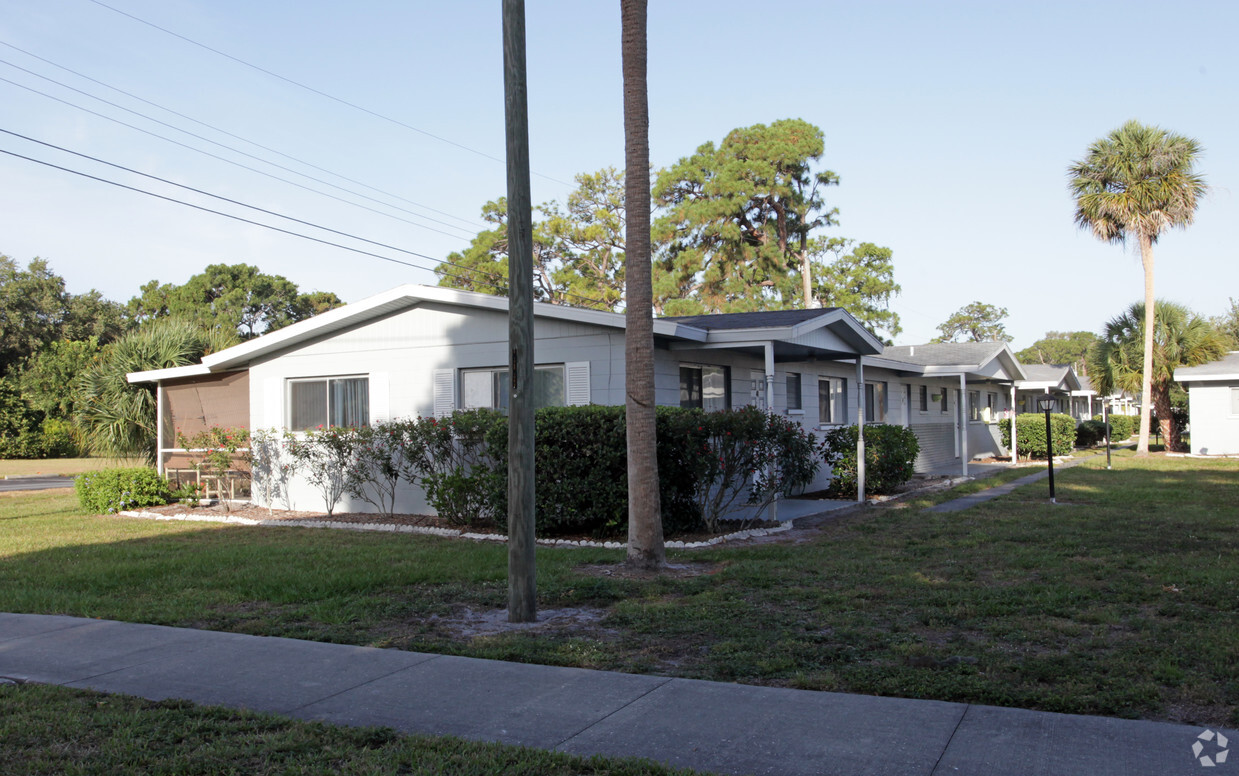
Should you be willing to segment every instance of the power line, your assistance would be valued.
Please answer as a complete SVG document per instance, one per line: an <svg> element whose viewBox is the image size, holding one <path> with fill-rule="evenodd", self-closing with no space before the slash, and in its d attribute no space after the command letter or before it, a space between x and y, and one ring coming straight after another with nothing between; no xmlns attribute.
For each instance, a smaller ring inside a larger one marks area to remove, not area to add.
<svg viewBox="0 0 1239 776"><path fill-rule="evenodd" d="M219 147L254 160L364 199L461 231L466 231L459 227L385 202L268 160L163 121L68 85L54 79L19 66L0 58L0 62L16 69L105 104ZM428 229L434 229L420 224L415 224Z"/></svg>
<svg viewBox="0 0 1239 776"><path fill-rule="evenodd" d="M317 95L401 127L488 159L503 164L505 160L419 128L284 76L197 41L97 0L89 0L97 5L237 63ZM538 177L567 186L573 185L549 176L534 172Z"/></svg>
<svg viewBox="0 0 1239 776"><path fill-rule="evenodd" d="M240 140L253 146L389 197L456 220L474 227L480 226L478 222L449 213L386 191L259 143L154 102L128 91L112 85L35 54L5 41L0 40L0 44L32 58L113 91L224 135Z"/></svg>
<svg viewBox="0 0 1239 776"><path fill-rule="evenodd" d="M18 138L117 169L225 202L307 226L380 247L403 253L483 275L502 282L502 277L496 274L438 259L430 256L320 225L315 223L249 204L143 172L53 144L5 129L0 128L0 132Z"/></svg>
<svg viewBox="0 0 1239 776"><path fill-rule="evenodd" d="M0 76L0 82L7 83L92 115L162 140L172 144L275 180L379 215L451 237L459 239L461 235L453 234L340 197L210 152L181 142L55 96L32 87ZM384 203L379 203L406 212L412 212ZM450 228L461 229L453 226Z"/></svg>
<svg viewBox="0 0 1239 776"><path fill-rule="evenodd" d="M397 264L427 271L467 283L473 280L436 267L432 268L333 242L170 197L6 150L0 149L1 153L124 189L266 229ZM236 205L381 247L396 251L485 277L493 282L506 293L507 287L502 277L493 273L378 242L224 197L115 164L0 128L0 132L109 166ZM606 304L604 299L587 297L570 291L559 291L561 297L578 299L594 309L593 305Z"/></svg>
<svg viewBox="0 0 1239 776"><path fill-rule="evenodd" d="M0 149L0 153L25 160L124 189L227 218L244 223L272 230L277 232L397 264L441 274L467 283L469 280L454 274L402 260L318 238L209 208L142 189L41 160L4 149ZM412 254L433 261L437 259L421 254ZM480 272L471 268L464 268L471 271Z"/></svg>

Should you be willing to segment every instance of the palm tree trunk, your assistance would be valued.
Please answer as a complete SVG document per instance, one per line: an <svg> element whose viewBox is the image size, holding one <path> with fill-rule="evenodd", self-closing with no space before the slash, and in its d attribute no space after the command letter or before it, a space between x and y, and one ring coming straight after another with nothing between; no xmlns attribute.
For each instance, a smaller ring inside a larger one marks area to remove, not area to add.
<svg viewBox="0 0 1239 776"><path fill-rule="evenodd" d="M1144 333L1140 427L1136 455L1141 457L1149 455L1149 439L1151 428L1153 355L1155 318L1154 279L1154 259L1151 236L1142 232L1139 236L1139 244L1144 272L1145 300Z"/></svg>
<svg viewBox="0 0 1239 776"><path fill-rule="evenodd" d="M657 462L653 346L650 228L650 198L646 37L647 0L621 0L626 182L626 336L625 341L627 462L629 507L628 564L644 568L665 567L665 551L660 506Z"/></svg>
<svg viewBox="0 0 1239 776"><path fill-rule="evenodd" d="M1170 451L1181 452L1182 443L1178 428L1173 421L1172 409L1170 398L1169 383L1162 382L1153 387L1153 403L1156 408L1159 428L1162 436L1165 441L1165 450Z"/></svg>

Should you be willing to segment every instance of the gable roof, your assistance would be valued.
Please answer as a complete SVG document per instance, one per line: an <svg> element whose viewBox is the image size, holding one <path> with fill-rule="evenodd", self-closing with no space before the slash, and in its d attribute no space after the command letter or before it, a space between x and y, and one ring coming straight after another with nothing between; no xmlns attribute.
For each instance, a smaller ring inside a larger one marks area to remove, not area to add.
<svg viewBox="0 0 1239 776"><path fill-rule="evenodd" d="M1047 388L1052 390L1073 391L1082 390L1080 381L1071 365L1030 364L1023 367L1028 379L1017 382L1017 388L1024 390L1043 390Z"/></svg>
<svg viewBox="0 0 1239 776"><path fill-rule="evenodd" d="M750 347L756 342L779 342L784 353L807 351L827 352L828 346L848 355L881 353L882 343L841 307L824 309L653 319L654 336L690 347L707 345ZM129 373L129 383L148 382L244 368L256 359L276 354L317 338L425 303L508 312L508 298L448 288L407 284L324 313L202 358L201 363L183 367ZM551 318L624 330L626 323L624 314L543 303L534 303L534 318ZM829 336L812 336L820 329L829 329ZM716 318L721 319L715 327L702 324Z"/></svg>
<svg viewBox="0 0 1239 776"><path fill-rule="evenodd" d="M1173 376L1176 381L1183 382L1205 382L1239 380L1239 351L1231 351L1221 359L1194 367L1183 367L1176 369Z"/></svg>
<svg viewBox="0 0 1239 776"><path fill-rule="evenodd" d="M870 364L929 376L934 375L961 374L1007 380L1020 380L1025 378L1025 372L1006 342L986 342L935 343L907 346L891 346L886 348L879 358L866 360Z"/></svg>

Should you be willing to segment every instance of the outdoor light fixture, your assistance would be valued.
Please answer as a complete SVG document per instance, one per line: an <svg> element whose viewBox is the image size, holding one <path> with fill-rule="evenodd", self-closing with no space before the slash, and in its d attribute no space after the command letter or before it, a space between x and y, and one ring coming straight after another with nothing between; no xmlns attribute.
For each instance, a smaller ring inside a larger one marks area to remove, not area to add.
<svg viewBox="0 0 1239 776"><path fill-rule="evenodd" d="M1056 503L1055 493L1053 463L1053 444L1050 412L1055 408L1056 400L1051 394L1047 393L1037 397L1037 407L1045 413L1047 452L1047 457L1049 480L1050 503Z"/></svg>

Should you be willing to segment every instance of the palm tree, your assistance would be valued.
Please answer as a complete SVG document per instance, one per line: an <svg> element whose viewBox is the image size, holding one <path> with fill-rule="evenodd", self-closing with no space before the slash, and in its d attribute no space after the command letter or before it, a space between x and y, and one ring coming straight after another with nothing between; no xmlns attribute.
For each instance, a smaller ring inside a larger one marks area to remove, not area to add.
<svg viewBox="0 0 1239 776"><path fill-rule="evenodd" d="M647 0L621 0L625 144L626 248L626 418L629 519L627 563L641 568L659 568L665 566L665 548L661 519L657 463L653 349L653 329L650 230L650 193L646 35Z"/></svg>
<svg viewBox="0 0 1239 776"><path fill-rule="evenodd" d="M1084 160L1072 163L1069 169L1071 190L1076 202L1075 222L1080 228L1089 228L1098 239L1123 244L1129 236L1136 238L1142 260L1145 292L1144 307L1149 312L1144 334L1141 396L1151 396L1153 331L1156 320L1153 247L1162 232L1172 227L1184 228L1192 223L1198 202L1207 190L1203 177L1192 171L1201 148L1195 140L1132 120L1091 145ZM1137 455L1147 455L1150 426L1150 402L1143 401Z"/></svg>
<svg viewBox="0 0 1239 776"><path fill-rule="evenodd" d="M1119 390L1134 393L1141 389L1146 375L1151 378L1145 406L1155 406L1162 435L1167 441L1167 450L1182 451L1181 428L1172 422L1170 394L1174 371L1180 367L1200 365L1217 359L1226 353L1229 343L1226 336L1205 319L1194 314L1183 305L1158 300L1156 307L1158 314L1152 330L1154 335L1150 370L1144 367L1146 351L1142 334L1145 329L1145 304L1138 302L1106 324L1103 337L1089 353L1089 374L1103 396Z"/></svg>
<svg viewBox="0 0 1239 776"><path fill-rule="evenodd" d="M162 318L154 321L126 335L106 348L101 357L79 378L76 421L86 437L88 446L94 453L112 457L141 457L151 464L156 461L156 393L147 385L128 384L127 373L181 366L197 362L204 354L217 351L239 342L236 331L217 328L207 329L196 323L176 318Z"/></svg>

